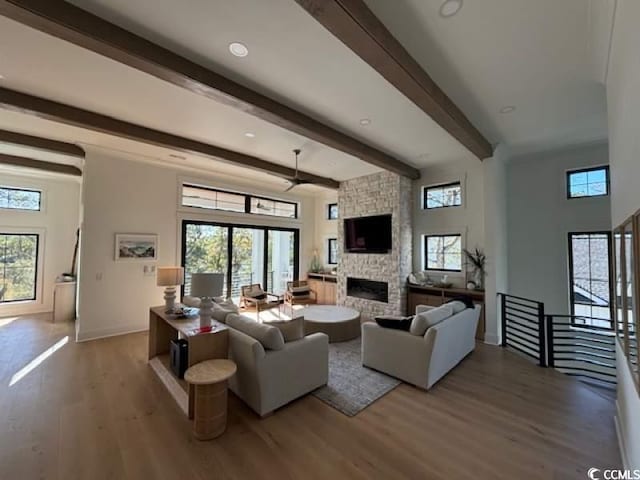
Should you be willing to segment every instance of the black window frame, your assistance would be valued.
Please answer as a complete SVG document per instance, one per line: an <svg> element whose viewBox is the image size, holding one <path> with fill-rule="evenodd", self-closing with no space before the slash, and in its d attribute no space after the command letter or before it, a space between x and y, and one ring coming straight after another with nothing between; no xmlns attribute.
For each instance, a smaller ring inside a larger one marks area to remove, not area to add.
<svg viewBox="0 0 640 480"><path fill-rule="evenodd" d="M423 236L424 265L424 270L429 271L439 272L443 272L462 273L463 264L462 257L462 234L458 233L448 233L446 234L429 234ZM437 238L439 237L459 237L460 241L461 251L461 256L460 269L432 268L428 266L429 262L428 255L428 238Z"/></svg>
<svg viewBox="0 0 640 480"><path fill-rule="evenodd" d="M604 230L602 231L576 231L568 232L567 236L568 244L568 258L569 282L568 287L570 310L571 317L576 317L575 310L575 302L574 297L575 293L573 285L574 271L573 248L573 244L572 240L574 236L585 235L603 235L607 236L608 250L609 290L609 301L610 319L611 331L615 330L615 320L617 299L616 299L614 263L614 245L612 232Z"/></svg>
<svg viewBox="0 0 640 480"><path fill-rule="evenodd" d="M327 219L330 220L338 220L339 216L338 204L336 203L329 203L327 206ZM337 212L335 217L332 216L332 207L335 207Z"/></svg>
<svg viewBox="0 0 640 480"><path fill-rule="evenodd" d="M242 228L260 230L264 231L263 262L263 277L261 284L266 290L268 282L268 235L269 231L282 231L294 233L294 263L293 280L296 281L300 279L300 229L296 228L280 227L218 222L184 219L181 226L181 264L185 269L185 277L186 275L186 251L187 245L186 241L187 229L187 225L203 225L226 228L228 229L227 238L227 263L226 280L227 290L224 295L228 298L231 294L233 272L231 266L233 259L233 228ZM185 285L181 285L181 296L184 297L185 293Z"/></svg>
<svg viewBox="0 0 640 480"><path fill-rule="evenodd" d="M602 166L591 167L572 170L566 171L566 195L567 199L571 200L575 199L594 198L598 198L605 197L610 195L610 172L609 165L600 165ZM571 196L571 185L570 181L571 175L596 171L604 170L606 179L605 183L606 187L606 193L597 195Z"/></svg>
<svg viewBox="0 0 640 480"><path fill-rule="evenodd" d="M338 246L338 239L336 238L329 238L327 241L327 246L328 250L327 257L329 266L330 265L336 265L338 264L338 260L337 256L338 252L337 248ZM336 258L332 258L332 243L336 244L335 245Z"/></svg>
<svg viewBox="0 0 640 480"><path fill-rule="evenodd" d="M200 189L212 192L236 195L244 197L244 211L242 212L234 210L211 208L201 207L189 205L184 205L183 200L184 194L180 191L180 206L182 207L193 208L210 211L222 211L236 213L242 213L252 215L269 216L267 217L290 219L299 219L299 203L258 195L215 188L189 183L183 183L182 188L186 187ZM251 211L251 203L252 199L263 200L285 204L294 206L294 216L292 217L262 213Z"/></svg>
<svg viewBox="0 0 640 480"><path fill-rule="evenodd" d="M463 203L463 196L462 181L455 181L442 184L432 185L423 187L423 202L422 209L427 210L435 210L443 208L452 208L461 207ZM445 205L434 207L428 207L428 194L429 190L442 189L453 186L460 186L460 205Z"/></svg>
<svg viewBox="0 0 640 480"><path fill-rule="evenodd" d="M29 298L12 300L0 300L0 305L14 303L36 301L38 296L38 279L39 271L38 269L40 261L40 234L31 232L4 232L0 231L0 235L25 236L34 236L36 240L35 249L36 254L34 270L34 280L33 297ZM3 273L3 278L7 278L4 275Z"/></svg>
<svg viewBox="0 0 640 480"><path fill-rule="evenodd" d="M0 207L0 210L10 210L17 211L34 212L38 212L42 211L42 191L37 189L5 186L0 186L0 190L12 191L16 192L20 191L23 192L38 193L38 209L29 209L12 207L8 206L6 207Z"/></svg>

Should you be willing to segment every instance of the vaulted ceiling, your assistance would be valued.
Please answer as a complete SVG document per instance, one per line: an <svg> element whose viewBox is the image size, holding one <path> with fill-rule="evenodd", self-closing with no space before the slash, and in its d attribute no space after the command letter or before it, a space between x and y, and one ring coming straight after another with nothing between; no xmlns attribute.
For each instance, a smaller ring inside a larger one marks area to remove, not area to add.
<svg viewBox="0 0 640 480"><path fill-rule="evenodd" d="M458 159L479 160L465 147L317 21L293 0L135 0L72 0L74 4L235 81L283 103L416 168ZM457 15L445 19L438 14L441 0L365 0L368 7L492 144L507 143L517 150L531 150L606 138L606 110L603 87L592 66L591 21L589 3L583 0L499 0L467 1ZM105 57L0 16L0 87L35 95L151 128L247 154L293 168L292 148L302 148L301 170L342 181L378 171L379 167L240 110L179 87ZM0 109L0 128L131 154L152 161L180 164L283 187L284 180L191 153L180 152L13 111ZM249 55L240 59L229 53L230 42L241 42L248 47ZM512 113L499 113L504 106L516 106ZM317 187L305 186L310 193Z"/></svg>

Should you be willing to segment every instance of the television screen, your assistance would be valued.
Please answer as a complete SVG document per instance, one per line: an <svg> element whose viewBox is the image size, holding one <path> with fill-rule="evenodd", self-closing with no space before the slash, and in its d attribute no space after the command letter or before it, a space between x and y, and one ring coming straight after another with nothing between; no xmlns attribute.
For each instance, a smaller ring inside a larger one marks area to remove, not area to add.
<svg viewBox="0 0 640 480"><path fill-rule="evenodd" d="M391 250L392 246L391 233L392 215L383 215L344 219L345 246L345 250L350 253L386 253Z"/></svg>

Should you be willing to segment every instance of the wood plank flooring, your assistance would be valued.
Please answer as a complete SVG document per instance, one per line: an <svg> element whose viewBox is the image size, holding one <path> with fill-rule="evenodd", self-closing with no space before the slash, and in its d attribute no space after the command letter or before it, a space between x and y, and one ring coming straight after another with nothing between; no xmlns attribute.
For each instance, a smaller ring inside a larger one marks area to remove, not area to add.
<svg viewBox="0 0 640 480"><path fill-rule="evenodd" d="M147 334L141 333L75 344L72 324L53 324L40 316L7 321L0 319L0 480L54 479L286 479L585 479L588 468L621 468L614 427L614 402L576 381L549 369L542 369L513 354L496 347L479 345L475 352L428 393L406 385L402 385L353 418L349 418L309 395L261 420L238 399L230 395L228 431L220 438L206 443L193 439L189 422L160 383L146 361ZM67 335L70 340L13 385L8 386L15 373Z"/></svg>

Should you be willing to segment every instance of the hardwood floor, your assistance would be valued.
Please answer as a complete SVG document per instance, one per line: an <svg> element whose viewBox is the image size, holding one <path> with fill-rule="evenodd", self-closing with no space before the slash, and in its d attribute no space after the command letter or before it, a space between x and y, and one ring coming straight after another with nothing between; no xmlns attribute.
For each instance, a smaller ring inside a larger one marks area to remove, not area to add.
<svg viewBox="0 0 640 480"><path fill-rule="evenodd" d="M230 396L228 431L220 438L206 443L192 438L190 425L146 363L147 335L142 333L77 344L73 340L73 325L48 323L44 318L22 318L9 322L0 318L0 479L291 479L459 479L468 478L585 479L588 468L621 468L613 421L614 402L572 379L549 369L542 369L513 354L496 347L479 345L475 352L428 393L403 384L352 419L308 395L262 420L235 398ZM16 372L68 335L70 340L11 386Z"/></svg>

